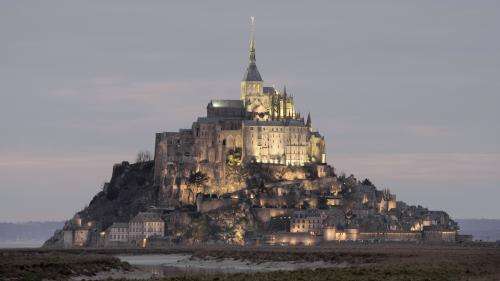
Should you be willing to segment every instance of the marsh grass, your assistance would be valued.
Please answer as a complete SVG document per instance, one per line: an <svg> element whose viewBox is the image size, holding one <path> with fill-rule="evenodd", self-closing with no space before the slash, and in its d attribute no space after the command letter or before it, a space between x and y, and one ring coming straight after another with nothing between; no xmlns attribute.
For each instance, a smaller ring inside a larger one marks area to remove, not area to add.
<svg viewBox="0 0 500 281"><path fill-rule="evenodd" d="M117 258L110 256L95 254L90 254L74 253L54 251L34 251L10 250L8 251L0 251L0 280L24 280L28 281L49 280L65 280L69 276L74 276L78 275L91 276L98 272L107 271L113 269L129 270L131 267L129 264L122 262Z"/></svg>
<svg viewBox="0 0 500 281"><path fill-rule="evenodd" d="M492 244L467 247L447 245L406 245L402 244L365 246L367 245L340 245L333 247L275 248L215 247L147 249L43 250L0 250L0 280L65 280L73 276L92 276L97 273L115 269L128 271L132 269L130 265L110 255L127 254L162 254L187 253L198 259L214 258L218 260L231 259L257 263L273 261L306 262L322 261L346 265L342 267L254 273L217 274L211 273L200 275L199 271L187 272L160 280L167 281L269 281L289 281L302 280L321 281L325 280L368 281L381 280L385 281L402 280L416 281L461 280L500 280L500 248Z"/></svg>

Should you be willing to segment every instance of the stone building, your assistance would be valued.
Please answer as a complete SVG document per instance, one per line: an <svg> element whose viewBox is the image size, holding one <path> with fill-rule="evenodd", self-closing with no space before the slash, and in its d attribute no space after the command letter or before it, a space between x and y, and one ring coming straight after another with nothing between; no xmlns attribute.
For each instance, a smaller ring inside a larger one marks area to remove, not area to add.
<svg viewBox="0 0 500 281"><path fill-rule="evenodd" d="M319 210L315 209L310 209L306 210L294 211L290 226L290 232L309 233L315 235L320 235L323 231L323 224L325 217Z"/></svg>
<svg viewBox="0 0 500 281"><path fill-rule="evenodd" d="M90 238L90 231L92 227L92 222L88 222L83 224L80 216L77 213L66 225L63 230L63 247L65 248L82 247L87 246Z"/></svg>
<svg viewBox="0 0 500 281"><path fill-rule="evenodd" d="M384 189L381 195L378 199L377 206L380 213L386 212L396 208L397 206L396 195L390 193L389 189Z"/></svg>
<svg viewBox="0 0 500 281"><path fill-rule="evenodd" d="M128 242L129 238L129 224L127 223L114 223L107 229L106 234L107 242L112 243L124 243Z"/></svg>
<svg viewBox="0 0 500 281"><path fill-rule="evenodd" d="M322 238L318 236L308 233L304 233L296 232L297 233L289 232L281 232L279 233L273 233L265 237L265 243L271 245L289 245L293 246L298 245L302 245L309 246L318 244L322 242Z"/></svg>
<svg viewBox="0 0 500 281"><path fill-rule="evenodd" d="M323 240L326 241L357 241L359 236L359 229L354 228L350 228L343 230L338 230L336 227L330 226L322 229L323 233Z"/></svg>
<svg viewBox="0 0 500 281"><path fill-rule="evenodd" d="M134 217L134 218L130 220L128 227L129 242L140 244L144 241L152 237L163 237L164 235L165 224L164 222L157 213L145 212L141 212Z"/></svg>
<svg viewBox="0 0 500 281"><path fill-rule="evenodd" d="M454 242L456 241L457 231L455 230L446 229L438 226L425 226L424 228L423 226L422 236L423 240L427 242L435 243L450 242Z"/></svg>
<svg viewBox="0 0 500 281"><path fill-rule="evenodd" d="M219 185L223 185L226 178L226 165L228 156L237 154L241 161L253 161L272 164L302 166L309 164L326 164L325 141L323 136L313 129L310 114L305 122L296 109L293 97L287 92L286 87L281 91L274 87L264 86L264 82L256 64L256 53L254 36L252 31L249 52L249 63L240 85L240 100L212 100L208 103L206 117L199 117L189 129L182 129L177 132L162 132L156 134L155 147L155 183L164 186L174 186L175 178L188 176L192 172L201 171L205 173Z"/></svg>

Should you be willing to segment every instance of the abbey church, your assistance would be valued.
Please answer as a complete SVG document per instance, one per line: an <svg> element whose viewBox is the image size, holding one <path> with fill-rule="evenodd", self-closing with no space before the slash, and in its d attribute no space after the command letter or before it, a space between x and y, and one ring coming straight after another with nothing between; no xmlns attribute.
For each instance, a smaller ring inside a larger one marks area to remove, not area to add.
<svg viewBox="0 0 500 281"><path fill-rule="evenodd" d="M156 134L155 151L155 181L160 182L170 175L187 176L191 172L202 171L216 179L222 180L225 176L225 165L230 161L262 163L289 166L302 166L310 164L326 165L325 138L312 128L311 119L309 113L306 120L296 111L293 97L287 93L286 86L282 91L270 86L264 86L264 82L256 64L256 49L253 28L253 23L249 49L249 62L241 83L240 100L211 100L207 107L207 117L199 117L192 125L191 129L182 129L177 132L164 132Z"/></svg>

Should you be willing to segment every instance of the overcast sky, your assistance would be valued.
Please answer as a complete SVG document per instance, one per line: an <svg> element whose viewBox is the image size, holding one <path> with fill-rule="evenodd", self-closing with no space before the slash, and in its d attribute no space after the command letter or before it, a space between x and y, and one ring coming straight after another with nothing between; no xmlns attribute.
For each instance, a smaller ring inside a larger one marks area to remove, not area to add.
<svg viewBox="0 0 500 281"><path fill-rule="evenodd" d="M304 114L311 110L313 126L326 136L329 163L348 174L353 173L360 179L368 177L379 187L392 189L399 200L449 212L455 218L500 218L500 112L500 2L495 0L351 1L130 1L0 1L0 221L51 220L67 218L86 205L110 177L113 164L125 160L131 161L139 149L153 150L155 132L189 127L196 117L204 114L206 105L211 98L239 99L239 85L248 60L249 16L256 16L257 64L265 82L281 88L286 83L288 93L294 94L298 108Z"/></svg>

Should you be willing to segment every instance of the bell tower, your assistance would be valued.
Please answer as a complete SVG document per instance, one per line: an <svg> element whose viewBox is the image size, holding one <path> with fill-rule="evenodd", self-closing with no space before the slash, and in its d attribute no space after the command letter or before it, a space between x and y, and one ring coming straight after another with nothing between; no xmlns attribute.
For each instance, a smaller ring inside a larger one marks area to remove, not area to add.
<svg viewBox="0 0 500 281"><path fill-rule="evenodd" d="M251 16L251 34L249 48L249 63L241 83L241 100L243 100L247 111L254 111L256 110L261 111L263 108L267 111L269 107L269 97L263 93L263 81L261 76L257 68L256 61L256 54L254 32L255 34L255 18Z"/></svg>

